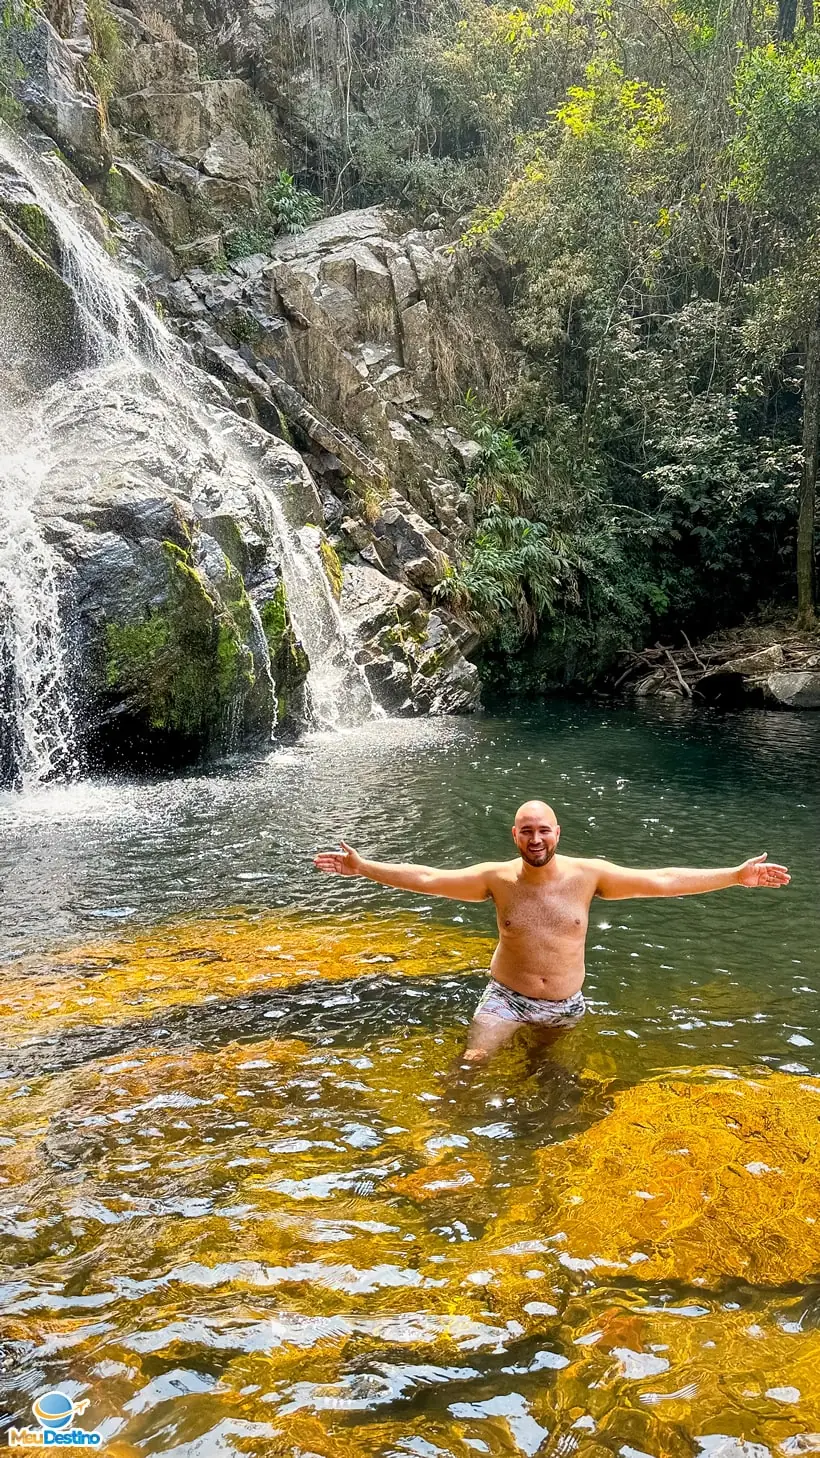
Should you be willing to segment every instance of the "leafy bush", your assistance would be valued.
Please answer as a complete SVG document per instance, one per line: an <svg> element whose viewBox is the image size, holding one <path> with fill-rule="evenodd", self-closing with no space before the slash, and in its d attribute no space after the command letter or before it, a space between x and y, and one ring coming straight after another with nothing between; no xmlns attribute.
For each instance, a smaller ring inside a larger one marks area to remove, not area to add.
<svg viewBox="0 0 820 1458"><path fill-rule="evenodd" d="M226 258L230 260L255 254L270 252L274 239L282 233L297 233L321 216L323 206L321 200L309 191L297 187L293 176L281 170L274 181L264 189L259 212L226 234L224 249Z"/></svg>
<svg viewBox="0 0 820 1458"><path fill-rule="evenodd" d="M309 191L298 187L292 175L282 170L265 191L263 201L263 210L277 233L297 233L319 218L323 210L322 200Z"/></svg>

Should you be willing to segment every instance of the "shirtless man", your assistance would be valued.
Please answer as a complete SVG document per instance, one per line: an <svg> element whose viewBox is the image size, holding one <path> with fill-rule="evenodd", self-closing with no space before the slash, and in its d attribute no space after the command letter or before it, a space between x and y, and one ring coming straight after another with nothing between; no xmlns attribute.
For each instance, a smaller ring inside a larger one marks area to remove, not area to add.
<svg viewBox="0 0 820 1458"><path fill-rule="evenodd" d="M464 1056L467 1062L480 1062L492 1055L525 1023L554 1028L572 1027L584 1014L585 943L591 900L678 896L714 891L734 886L780 888L791 881L786 867L767 863L765 852L733 868L710 870L675 868L632 870L601 859L556 854L561 831L554 811L544 801L532 800L519 807L511 833L519 854L510 861L487 862L452 871L409 864L382 863L366 860L342 840L341 852L316 855L314 865L322 871L351 876L362 876L394 888L476 902L491 898L495 903L499 940L491 960L489 984L476 1008Z"/></svg>

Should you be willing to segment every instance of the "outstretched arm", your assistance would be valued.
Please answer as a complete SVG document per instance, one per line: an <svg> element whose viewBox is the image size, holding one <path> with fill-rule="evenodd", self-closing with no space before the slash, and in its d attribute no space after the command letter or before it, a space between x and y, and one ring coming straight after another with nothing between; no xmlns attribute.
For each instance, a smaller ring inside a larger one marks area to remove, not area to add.
<svg viewBox="0 0 820 1458"><path fill-rule="evenodd" d="M680 896L715 891L733 886L778 888L789 884L790 878L786 867L775 864L767 864L765 852L733 868L705 870L672 867L652 870L637 870L626 868L604 861L594 863L598 872L596 895L605 899L622 899L638 897Z"/></svg>
<svg viewBox="0 0 820 1458"><path fill-rule="evenodd" d="M438 895L464 901L482 901L490 895L489 876L493 868L492 863L481 864L458 870L446 870L404 863L380 863L364 859L344 841L340 841L341 851L337 853L323 853L314 857L314 864L320 871L350 876L363 876L388 886L429 895Z"/></svg>

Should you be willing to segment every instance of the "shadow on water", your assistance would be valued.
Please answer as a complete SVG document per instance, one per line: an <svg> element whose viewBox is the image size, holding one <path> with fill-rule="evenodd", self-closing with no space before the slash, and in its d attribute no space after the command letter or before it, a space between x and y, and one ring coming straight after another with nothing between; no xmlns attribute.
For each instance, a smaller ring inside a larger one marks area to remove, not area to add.
<svg viewBox="0 0 820 1458"><path fill-rule="evenodd" d="M352 1048L389 1036L397 1028L435 1032L461 1021L466 1027L484 982L473 975L412 980L373 975L332 983L304 983L294 987L183 1007L171 1007L163 1015L110 1027L88 1026L33 1041L22 1048L1 1053L0 1077L7 1078L62 1072L139 1047L160 1044L169 1051L184 1048L215 1049L234 1041L245 1044L272 1037L295 1038L321 1046Z"/></svg>

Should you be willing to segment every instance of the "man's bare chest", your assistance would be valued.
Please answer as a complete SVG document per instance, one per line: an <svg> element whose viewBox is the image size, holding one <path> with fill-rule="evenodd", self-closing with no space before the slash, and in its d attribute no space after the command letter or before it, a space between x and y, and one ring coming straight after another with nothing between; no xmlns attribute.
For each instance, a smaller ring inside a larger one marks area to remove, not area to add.
<svg viewBox="0 0 820 1458"><path fill-rule="evenodd" d="M581 879L570 878L553 887L524 887L515 884L498 886L493 892L497 915L499 933L503 940L528 939L532 937L575 938L583 939L586 934L589 909L589 898Z"/></svg>

